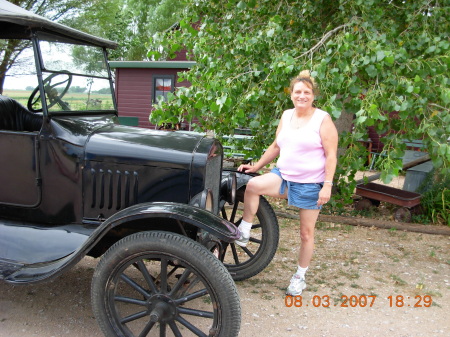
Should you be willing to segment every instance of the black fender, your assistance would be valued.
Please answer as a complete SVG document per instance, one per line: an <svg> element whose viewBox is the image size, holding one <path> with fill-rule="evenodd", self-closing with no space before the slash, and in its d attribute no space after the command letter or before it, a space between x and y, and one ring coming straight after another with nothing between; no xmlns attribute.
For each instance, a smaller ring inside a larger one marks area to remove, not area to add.
<svg viewBox="0 0 450 337"><path fill-rule="evenodd" d="M191 205L166 202L155 202L135 205L118 212L106 220L97 227L84 227L82 231L78 231L80 225L70 226L52 227L51 230L40 230L35 233L45 238L47 243L56 240L65 241L64 235L76 235L77 241L72 240L72 246L66 247L67 251L61 251L58 257L49 253L52 259L44 260L37 263L12 263L17 269L3 280L9 283L18 284L36 283L56 277L73 266L86 256L90 250L94 248L109 231L114 228L135 220L155 218L173 218L191 224L226 242L232 242L239 238L240 233L235 225L216 215L205 210ZM51 248L42 244L42 254ZM36 240L40 239L35 236L31 236Z"/></svg>
<svg viewBox="0 0 450 337"><path fill-rule="evenodd" d="M222 241L229 242L233 242L238 239L240 234L236 226L232 223L204 209L186 204L163 202L156 202L152 203L134 205L115 214L106 220L103 224L108 230L115 227L131 221L150 218L167 218L176 219L188 223L206 231L213 235Z"/></svg>

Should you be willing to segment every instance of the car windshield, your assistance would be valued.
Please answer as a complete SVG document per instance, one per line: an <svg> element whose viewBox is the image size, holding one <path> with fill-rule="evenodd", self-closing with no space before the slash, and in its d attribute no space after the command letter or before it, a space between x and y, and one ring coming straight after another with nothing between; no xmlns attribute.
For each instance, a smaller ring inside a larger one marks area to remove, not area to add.
<svg viewBox="0 0 450 337"><path fill-rule="evenodd" d="M95 113L114 110L114 106L107 67L102 48L98 47L40 40L39 45L42 63L42 75L46 96L47 109L51 113L91 112ZM21 60L15 64L5 82L4 91L5 95L15 99L33 111L42 111L42 104L37 79L33 53L31 45L21 54Z"/></svg>

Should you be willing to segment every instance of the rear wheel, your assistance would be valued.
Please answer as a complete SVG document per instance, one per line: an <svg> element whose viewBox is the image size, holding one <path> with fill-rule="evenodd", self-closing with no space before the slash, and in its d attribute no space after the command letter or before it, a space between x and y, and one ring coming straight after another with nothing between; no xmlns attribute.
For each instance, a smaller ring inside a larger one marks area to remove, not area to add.
<svg viewBox="0 0 450 337"><path fill-rule="evenodd" d="M218 260L204 247L190 239L177 234L164 232L141 232L126 237L115 244L105 253L98 265L93 277L91 294L94 313L105 336L223 336L221 337L238 336L241 311L239 297L233 280L223 264Z"/></svg>
<svg viewBox="0 0 450 337"><path fill-rule="evenodd" d="M247 279L259 273L270 263L274 256L278 246L279 236L279 228L276 216L270 204L264 197L260 197L259 207L252 227L250 240L246 247L241 247L233 242L225 247L223 259L224 263L235 281ZM244 188L237 191L235 204L230 207L224 207L222 210L222 217L238 226L242 219L244 200Z"/></svg>

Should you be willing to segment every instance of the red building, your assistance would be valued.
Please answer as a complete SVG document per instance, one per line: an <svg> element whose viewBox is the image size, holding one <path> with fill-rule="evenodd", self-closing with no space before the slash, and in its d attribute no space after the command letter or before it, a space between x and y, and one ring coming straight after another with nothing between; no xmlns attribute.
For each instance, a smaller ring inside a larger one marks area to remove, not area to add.
<svg viewBox="0 0 450 337"><path fill-rule="evenodd" d="M154 103L161 99L165 99L168 92L174 92L176 87L187 87L191 85L188 81L178 82L177 73L189 70L196 63L192 61L180 60L175 60L171 61L111 61L110 66L115 72L115 87L119 116L122 124L133 125L146 128L154 128L155 126L149 122L149 117Z"/></svg>

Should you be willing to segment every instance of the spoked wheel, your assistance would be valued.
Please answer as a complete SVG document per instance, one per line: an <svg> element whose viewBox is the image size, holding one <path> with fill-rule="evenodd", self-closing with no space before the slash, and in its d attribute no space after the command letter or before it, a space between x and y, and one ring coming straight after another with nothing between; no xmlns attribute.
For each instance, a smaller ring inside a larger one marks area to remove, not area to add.
<svg viewBox="0 0 450 337"><path fill-rule="evenodd" d="M233 243L225 247L223 261L235 281L247 279L261 272L272 260L277 248L279 239L279 228L276 216L271 206L264 197L260 197L259 207L252 227L250 240L245 248ZM222 217L238 226L241 222L244 202L244 190L242 189L237 191L235 204L230 207L224 207L222 210Z"/></svg>
<svg viewBox="0 0 450 337"><path fill-rule="evenodd" d="M141 232L129 236L119 241L106 252L99 263L93 277L91 294L94 314L105 336L217 336L225 337L238 335L241 316L240 300L233 280L224 266L212 253L195 241L177 234L165 232Z"/></svg>

